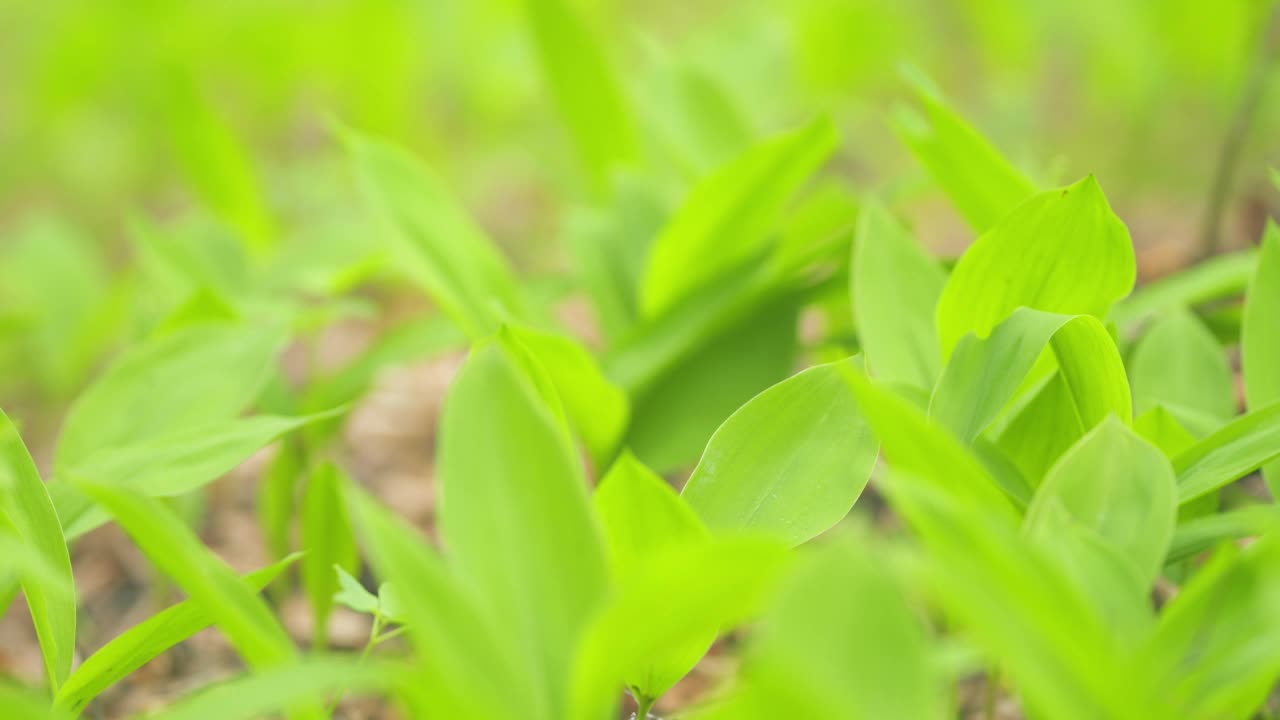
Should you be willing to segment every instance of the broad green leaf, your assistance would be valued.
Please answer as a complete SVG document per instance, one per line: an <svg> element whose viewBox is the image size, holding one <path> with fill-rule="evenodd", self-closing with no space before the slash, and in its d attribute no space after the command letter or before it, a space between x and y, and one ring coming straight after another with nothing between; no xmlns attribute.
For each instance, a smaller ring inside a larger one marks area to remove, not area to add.
<svg viewBox="0 0 1280 720"><path fill-rule="evenodd" d="M623 453L600 483L593 497L593 505L600 520L615 577L625 593L628 585L645 572L648 563L665 552L677 552L697 547L707 542L708 532L694 512L668 484L628 453ZM701 658L714 640L720 627L713 625L691 633L684 643L663 653L645 657L639 665L622 668L622 680L639 699L656 700L689 671Z"/></svg>
<svg viewBox="0 0 1280 720"><path fill-rule="evenodd" d="M1051 352L1070 394L1070 398L1084 428L1089 429L1113 413L1127 423L1132 417L1130 393L1122 360L1111 336L1097 318L1086 315L1069 316L1019 308L984 340L969 334L961 339L945 368L930 402L930 416L949 428L963 441L971 442L994 422L1022 387L1043 352Z"/></svg>
<svg viewBox="0 0 1280 720"><path fill-rule="evenodd" d="M682 493L684 498L711 530L752 530L798 545L831 528L846 515L866 485L879 449L845 380L845 372L857 366L856 358L810 368L762 392L729 417L712 437Z"/></svg>
<svg viewBox="0 0 1280 720"><path fill-rule="evenodd" d="M764 250L769 236L790 199L834 150L838 141L833 123L824 117L800 129L759 143L708 175L694 187L652 245L641 291L642 315L655 318L730 269Z"/></svg>
<svg viewBox="0 0 1280 720"><path fill-rule="evenodd" d="M319 656L233 678L200 690L176 702L166 709L144 716L146 720L253 720L266 717L277 717L279 713L307 702L319 703L332 695L345 692L358 695L395 689L410 679L405 669L397 665L373 661L361 662L353 658L334 656Z"/></svg>
<svg viewBox="0 0 1280 720"><path fill-rule="evenodd" d="M4 708L7 715L24 720L74 720L77 716L60 709L50 707L46 696L34 693L25 688L17 686L6 680L0 683L0 707Z"/></svg>
<svg viewBox="0 0 1280 720"><path fill-rule="evenodd" d="M1249 409L1258 409L1280 400L1280 228L1271 222L1264 235L1256 269L1248 287L1241 330L1240 352L1246 399ZM1280 497L1280 462L1270 462L1262 467L1263 477L1274 497Z"/></svg>
<svg viewBox="0 0 1280 720"><path fill-rule="evenodd" d="M305 452L299 442L286 440L277 444L275 453L260 476L256 493L256 514L264 536L264 543L271 557L282 557L288 554L293 543L292 533L294 516L297 508L299 485L304 474L306 461Z"/></svg>
<svg viewBox="0 0 1280 720"><path fill-rule="evenodd" d="M522 316L519 291L514 276L499 251L453 199L441 180L433 176L427 167L408 151L383 141L348 133L347 144L364 198L385 225L393 252L393 264L422 288L470 338L477 339L491 334L501 323Z"/></svg>
<svg viewBox="0 0 1280 720"><path fill-rule="evenodd" d="M54 706L76 713L82 712L95 697L157 656L212 624L214 616L195 600L188 600L165 609L114 638L79 665L54 697ZM294 555L244 576L247 582L254 590L261 590L298 559L300 555Z"/></svg>
<svg viewBox="0 0 1280 720"><path fill-rule="evenodd" d="M869 540L858 536L856 545L852 538L840 538L807 559L785 583L750 640L741 680L743 687L731 716L740 720L786 718L810 720L893 718L943 718L946 706L941 677L934 667L926 633L882 558L859 546Z"/></svg>
<svg viewBox="0 0 1280 720"><path fill-rule="evenodd" d="M1026 486L1032 488L1037 487L1050 467L1088 431L1076 406L1076 396L1061 372L1055 372L1017 401L1011 414L1000 420L990 431L992 451L1015 468Z"/></svg>
<svg viewBox="0 0 1280 720"><path fill-rule="evenodd" d="M1280 455L1280 402L1236 418L1218 430L1177 455L1172 462L1177 475L1180 501L1184 505L1240 478Z"/></svg>
<svg viewBox="0 0 1280 720"><path fill-rule="evenodd" d="M256 399L274 368L275 358L287 339L279 326L208 325L195 327L149 339L127 351L72 404L63 423L55 456L55 472L77 466L98 451L120 449L166 435L234 418Z"/></svg>
<svg viewBox="0 0 1280 720"><path fill-rule="evenodd" d="M594 618L577 651L572 676L572 713L565 716L578 720L593 720L617 715L618 691L629 670L688 647L691 637L700 637L708 628L729 627L755 615L790 558L785 545L773 539L747 536L720 536L694 547L668 549L651 558Z"/></svg>
<svg viewBox="0 0 1280 720"><path fill-rule="evenodd" d="M422 687L417 702L438 717L496 718L518 716L535 690L527 667L519 663L516 648L483 615L480 599L461 583L420 535L351 484L346 495L373 567L414 601L403 606L408 635L415 653L415 680Z"/></svg>
<svg viewBox="0 0 1280 720"><path fill-rule="evenodd" d="M306 553L301 568L302 581L311 605L313 626L312 641L314 648L324 648L327 642L327 621L333 606L334 594L338 589L333 567L343 568L354 572L357 565L357 554L342 491L345 476L334 464L326 463L312 471L304 486L301 504L301 549Z"/></svg>
<svg viewBox="0 0 1280 720"><path fill-rule="evenodd" d="M750 121L727 88L713 72L709 72L694 63L659 56L662 62L656 87L645 89L647 100L640 108L646 115L648 134L657 137L661 146L687 176L697 177L732 158L749 145L756 134Z"/></svg>
<svg viewBox="0 0 1280 720"><path fill-rule="evenodd" d="M698 347L685 355L641 392L633 394L632 419L626 442L644 462L661 473L684 467L696 461L714 431L738 408L752 397L785 377L794 366L797 340L797 310L795 297L782 297L769 302L762 297L755 316L738 320L728 328L700 338Z"/></svg>
<svg viewBox="0 0 1280 720"><path fill-rule="evenodd" d="M1177 309L1162 316L1148 329L1137 344L1129 361L1129 373L1133 389L1135 412L1144 413L1160 405L1190 428L1196 427L1195 417L1207 419L1209 432L1229 420L1235 413L1234 384L1223 348L1196 317L1186 309Z"/></svg>
<svg viewBox="0 0 1280 720"><path fill-rule="evenodd" d="M77 487L106 509L160 572L174 581L212 620L251 668L262 668L284 664L296 658L297 654L291 639L263 601L256 594L248 581L239 577L207 548L173 511L158 500L133 491L99 483L77 482Z"/></svg>
<svg viewBox="0 0 1280 720"><path fill-rule="evenodd" d="M961 116L949 107L927 81L918 80L914 83L919 110L899 108L892 118L893 129L948 196L953 204L976 231L981 232L992 227L1018 205L1036 192L1037 188L993 146Z"/></svg>
<svg viewBox="0 0 1280 720"><path fill-rule="evenodd" d="M481 598L486 611L519 648L521 664L531 670L538 696L529 700L533 717L562 718L566 708L563 681L587 619L604 599L608 572L588 503L585 479L568 437L518 365L498 344L477 347L457 376L446 398L439 433L437 471L441 487L440 532L462 581Z"/></svg>
<svg viewBox="0 0 1280 720"><path fill-rule="evenodd" d="M40 647L50 689L56 692L71 671L76 631L76 598L70 558L58 516L36 468L14 425L4 413L0 411L0 519L19 544L38 557L41 564L47 567L49 573L18 572L18 580L25 596Z"/></svg>
<svg viewBox="0 0 1280 720"><path fill-rule="evenodd" d="M631 160L635 153L634 127L620 81L611 68L604 48L596 41L600 36L591 32L584 18L579 17L573 3L565 0L534 0L528 3L529 24L543 75L562 119L567 127L593 188L597 193L606 190L613 170Z"/></svg>
<svg viewBox="0 0 1280 720"><path fill-rule="evenodd" d="M580 343L568 336L509 326L505 330L533 356L554 385L568 420L596 463L603 464L615 453L628 423L629 405L626 395L605 377L595 359Z"/></svg>
<svg viewBox="0 0 1280 720"><path fill-rule="evenodd" d="M859 218L851 271L853 307L858 337L872 375L887 382L900 383L928 390L933 387L941 371L938 338L934 323L936 306L947 277L939 265L925 253L908 230L880 203L871 203L864 207Z"/></svg>
<svg viewBox="0 0 1280 720"><path fill-rule="evenodd" d="M1196 443L1196 437L1190 432L1168 411L1163 407L1158 405L1135 417L1133 425L1134 431L1140 436L1161 450L1170 460Z"/></svg>
<svg viewBox="0 0 1280 720"><path fill-rule="evenodd" d="M1178 710L1167 717L1249 717L1259 709L1280 675L1280 656L1273 650L1280 641L1280 576L1275 571L1280 555L1278 536L1271 534L1242 551L1224 545L1213 558L1167 606L1139 661L1160 683L1165 696Z"/></svg>
<svg viewBox="0 0 1280 720"><path fill-rule="evenodd" d="M331 417L333 413L321 413L316 415L296 417L257 416L220 421L208 425L177 429L172 433L142 438L136 443L101 449L77 462L67 464L60 469L50 489L67 537L76 538L106 521L106 515L68 481L83 479L124 488L150 496L174 496L199 488L232 470L272 441L311 422Z"/></svg>
<svg viewBox="0 0 1280 720"><path fill-rule="evenodd" d="M1103 319L1112 305L1131 291L1136 276L1133 248L1125 225L1115 216L1095 178L1089 176L1073 185L1034 195L981 235L959 260L940 296L936 317L943 356L948 357L958 341L969 332L984 337L1019 306L1061 314L1088 314Z"/></svg>
<svg viewBox="0 0 1280 720"><path fill-rule="evenodd" d="M848 183L839 179L817 180L814 187L798 200L781 225L768 262L779 278L802 274L823 263L837 265L846 263L859 216L859 203ZM931 322L932 312L930 308L929 317Z"/></svg>
<svg viewBox="0 0 1280 720"><path fill-rule="evenodd" d="M861 414L879 441L886 461L897 472L906 473L938 485L961 504L979 507L990 513L1013 520L1017 515L1008 497L982 464L946 427L930 421L923 410L905 398L880 385L875 384L855 369L851 369L844 375L857 400Z"/></svg>
<svg viewBox="0 0 1280 720"><path fill-rule="evenodd" d="M1159 450L1142 439L1113 416L1102 422L1065 453L1046 475L1027 510L1023 526L1030 533L1052 513L1062 512L1075 524L1083 527L1115 551L1131 573L1139 597L1148 590L1161 568L1174 529L1177 503L1175 479L1170 463Z"/></svg>
<svg viewBox="0 0 1280 720"><path fill-rule="evenodd" d="M1115 305L1110 316L1123 330L1165 311L1186 307L1193 307L1207 302L1237 295L1243 292L1254 273L1258 258L1257 251L1247 250L1218 256L1141 286L1130 296Z"/></svg>

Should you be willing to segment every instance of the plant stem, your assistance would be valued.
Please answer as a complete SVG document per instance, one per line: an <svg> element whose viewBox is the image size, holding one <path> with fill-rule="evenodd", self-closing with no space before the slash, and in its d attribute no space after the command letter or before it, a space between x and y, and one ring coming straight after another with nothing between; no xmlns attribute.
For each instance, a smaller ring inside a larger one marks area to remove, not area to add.
<svg viewBox="0 0 1280 720"><path fill-rule="evenodd" d="M1220 150L1210 189L1200 236L1199 259L1205 259L1217 253L1220 247L1222 218L1226 210L1240 157L1267 85L1267 78L1273 62L1280 53L1280 3L1273 3L1267 24L1259 40L1257 51L1237 107Z"/></svg>
<svg viewBox="0 0 1280 720"><path fill-rule="evenodd" d="M362 663L367 659L373 649L382 638L380 638L380 633L383 626L383 616L379 613L375 613L373 617L373 621L368 639L359 656L358 661ZM346 688L344 687L335 694L326 711L326 715L332 715L345 694Z"/></svg>
<svg viewBox="0 0 1280 720"><path fill-rule="evenodd" d="M644 696L636 693L635 698L637 709L636 716L638 720L646 720L656 700Z"/></svg>

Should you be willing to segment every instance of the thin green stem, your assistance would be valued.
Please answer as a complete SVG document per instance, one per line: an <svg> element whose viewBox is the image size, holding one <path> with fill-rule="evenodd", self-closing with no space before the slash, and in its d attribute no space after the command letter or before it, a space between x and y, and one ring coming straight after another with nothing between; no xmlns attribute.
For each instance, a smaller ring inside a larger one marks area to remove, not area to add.
<svg viewBox="0 0 1280 720"><path fill-rule="evenodd" d="M375 613L368 639L360 653L358 661L362 663L367 660L373 649L377 644L387 638L380 635L384 622L384 617L379 613ZM343 698L346 691L345 686L335 694L326 711L326 715L332 715Z"/></svg>

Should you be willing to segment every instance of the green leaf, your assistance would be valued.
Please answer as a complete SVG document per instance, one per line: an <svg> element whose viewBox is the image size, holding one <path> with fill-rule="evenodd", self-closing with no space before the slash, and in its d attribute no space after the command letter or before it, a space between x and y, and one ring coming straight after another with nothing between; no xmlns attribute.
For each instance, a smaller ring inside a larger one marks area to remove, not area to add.
<svg viewBox="0 0 1280 720"><path fill-rule="evenodd" d="M1052 513L1063 512L1073 524L1083 527L1117 553L1133 576L1137 596L1142 597L1159 574L1174 529L1177 503L1175 477L1169 462L1159 450L1142 439L1113 416L1101 423L1064 454L1046 475L1027 510L1023 527L1031 532Z"/></svg>
<svg viewBox="0 0 1280 720"><path fill-rule="evenodd" d="M421 709L438 717L515 717L527 710L534 687L530 668L518 662L517 652L508 635L498 633L498 627L485 618L483 602L456 578L422 537L353 485L348 485L346 495L373 567L414 601L404 604L404 619L415 655L415 681L421 690L415 698Z"/></svg>
<svg viewBox="0 0 1280 720"><path fill-rule="evenodd" d="M935 668L924 629L883 560L862 547L868 538L840 538L805 560L783 586L750 641L742 673L743 689L731 716L742 720L786 717L813 720L836 718L943 718L946 706L941 679Z"/></svg>
<svg viewBox="0 0 1280 720"><path fill-rule="evenodd" d="M785 545L771 538L720 536L694 547L669 549L654 556L618 591L592 622L577 651L572 678L573 712L564 716L577 720L591 720L617 716L618 690L630 670L688 648L692 638L701 637L711 628L729 627L756 614L790 558Z"/></svg>
<svg viewBox="0 0 1280 720"><path fill-rule="evenodd" d="M77 398L63 421L55 457L55 475L82 462L98 451L120 449L165 435L236 417L257 398L273 370L275 359L287 339L280 326L209 325L188 328L144 341L123 354L98 380Z"/></svg>
<svg viewBox="0 0 1280 720"><path fill-rule="evenodd" d="M800 544L829 529L846 515L866 485L879 449L845 380L845 372L857 366L856 358L810 368L762 392L729 417L711 438L699 463L682 492L686 501L712 530L750 530L772 535L792 544Z"/></svg>
<svg viewBox="0 0 1280 720"><path fill-rule="evenodd" d="M587 175L597 193L606 189L612 171L632 159L635 153L634 127L620 81L612 70L604 50L596 40L600 35L590 32L585 20L577 15L571 3L564 0L538 0L528 3L529 24L544 77L559 112L573 140Z"/></svg>
<svg viewBox="0 0 1280 720"><path fill-rule="evenodd" d="M437 472L441 486L440 531L461 578L483 600L486 610L520 650L520 662L532 671L538 693L529 711L534 717L561 718L566 710L563 681L587 619L604 599L607 577L605 562L589 507L584 476L567 436L518 365L498 345L490 344L477 348L457 376L446 398L439 433Z"/></svg>
<svg viewBox="0 0 1280 720"><path fill-rule="evenodd" d="M1115 414L1127 423L1131 418L1130 393L1122 360L1111 336L1097 318L1086 315L1069 316L1019 308L983 340L969 334L961 339L945 368L930 403L930 416L949 428L963 441L971 442L994 422L1025 383L1043 353L1051 353L1070 393L1070 399L1084 430L1091 428L1110 414ZM1080 436L1076 434L1067 441L1072 442Z"/></svg>
<svg viewBox="0 0 1280 720"><path fill-rule="evenodd" d="M1019 306L1062 314L1089 314L1103 319L1112 305L1131 291L1135 278L1135 263L1132 245L1125 225L1113 214L1098 183L1090 176L1073 185L1032 196L980 236L958 261L938 301L937 320L942 353L947 358L961 337L969 333L984 337Z"/></svg>
<svg viewBox="0 0 1280 720"><path fill-rule="evenodd" d="M1225 545L1205 567L1201 568L1163 612L1157 629L1137 661L1159 682L1163 694L1178 711L1164 714L1169 717L1248 717L1259 709L1280 675L1280 656L1273 651L1280 639L1280 610L1275 600L1280 592L1280 576L1275 571L1280 555L1279 537L1271 534L1241 552Z"/></svg>
<svg viewBox="0 0 1280 720"><path fill-rule="evenodd" d="M1162 316L1147 330L1135 348L1129 362L1129 374L1132 382L1135 411L1142 414L1160 405L1176 417L1185 418L1203 417L1212 431L1235 415L1234 384L1223 348L1196 317L1186 309L1177 309ZM1183 422L1186 426L1193 427L1194 423Z"/></svg>
<svg viewBox="0 0 1280 720"><path fill-rule="evenodd" d="M291 662L297 655L291 639L247 581L239 577L209 550L172 510L159 501L128 490L104 484L78 481L77 487L106 509L156 567L179 586L212 620L251 667L262 668Z"/></svg>
<svg viewBox="0 0 1280 720"><path fill-rule="evenodd" d="M1250 281L1245 300L1240 344L1241 360L1246 402L1250 409L1258 409L1280 400L1280 229L1273 223L1269 223L1263 238L1256 269ZM1262 475L1274 497L1280 497L1280 462L1270 462L1262 467Z"/></svg>
<svg viewBox="0 0 1280 720"><path fill-rule="evenodd" d="M25 596L40 647L50 689L56 692L70 672L75 649L76 617L75 587L69 554L58 517L43 482L14 425L4 413L0 411L0 521L22 546L39 558L39 562L48 569L48 573L18 572L18 579Z"/></svg>
<svg viewBox="0 0 1280 720"><path fill-rule="evenodd" d="M851 271L853 307L858 337L872 375L887 382L904 384L928 390L934 387L940 373L940 351L934 321L937 304L947 277L939 265L925 253L908 230L879 203L871 203L863 208L859 218Z"/></svg>
<svg viewBox="0 0 1280 720"><path fill-rule="evenodd" d="M1036 187L965 120L948 106L925 80L914 81L919 110L899 108L892 118L893 129L948 196L953 204L976 231L982 232L992 227L1023 201L1036 192Z"/></svg>
<svg viewBox="0 0 1280 720"><path fill-rule="evenodd" d="M1134 431L1140 436L1160 449L1167 457L1171 459L1196 443L1196 437L1182 426L1176 418L1162 406L1156 406L1136 417L1133 424Z"/></svg>
<svg viewBox="0 0 1280 720"><path fill-rule="evenodd" d="M534 357L554 385L568 420L597 464L604 464L617 449L627 425L629 414L629 403L625 394L605 377L595 359L579 342L568 336L509 326L505 330Z"/></svg>
<svg viewBox="0 0 1280 720"><path fill-rule="evenodd" d="M78 537L106 521L106 515L68 481L78 478L125 488L150 496L174 496L199 488L232 470L274 439L314 421L326 419L334 412L298 417L258 416L219 421L209 425L178 429L173 433L140 438L138 442L99 450L77 462L64 465L49 488L69 538Z"/></svg>
<svg viewBox="0 0 1280 720"><path fill-rule="evenodd" d="M333 601L360 614L376 615L379 610L379 602L378 597L364 588L362 584L339 565L332 565L340 590L332 596Z"/></svg>
<svg viewBox="0 0 1280 720"><path fill-rule="evenodd" d="M1167 559L1170 563L1187 558L1212 547L1222 541L1261 535L1280 530L1280 508L1273 504L1246 506L1235 510L1198 517L1180 523L1174 533Z"/></svg>
<svg viewBox="0 0 1280 720"><path fill-rule="evenodd" d="M7 680L0 683L0 705L10 717L19 718L26 720L74 720L76 716L59 709L49 707L47 696L34 694L25 688L12 684Z"/></svg>
<svg viewBox="0 0 1280 720"><path fill-rule="evenodd" d="M678 552L698 547L707 541L708 533L695 513L668 484L628 453L623 453L601 482L593 497L596 514L600 518L615 577L624 587L646 572L647 565L666 552ZM666 652L645 657L640 665L623 668L622 679L635 695L655 701L689 671L702 657L715 638L719 626L712 626L690 634L685 643Z"/></svg>
<svg viewBox="0 0 1280 720"><path fill-rule="evenodd" d="M293 543L292 530L298 495L298 486L304 473L306 460L300 443L286 441L278 444L275 453L261 475L256 494L256 512L264 537L264 543L271 557L282 557L288 554Z"/></svg>
<svg viewBox="0 0 1280 720"><path fill-rule="evenodd" d="M312 471L304 487L301 506L301 548L306 553L301 570L303 584L311 604L313 629L312 640L314 648L323 648L327 642L327 622L335 599L334 594L338 588L333 571L334 567L349 569L354 572L357 565L357 554L351 527L344 505L342 490L344 474L334 464L326 463Z"/></svg>
<svg viewBox="0 0 1280 720"><path fill-rule="evenodd" d="M832 121L823 117L800 129L759 143L708 175L695 186L651 246L647 268L641 289L642 315L655 318L736 265L762 252L788 201L831 154L839 141Z"/></svg>
<svg viewBox="0 0 1280 720"><path fill-rule="evenodd" d="M519 290L510 268L495 246L456 203L441 180L433 176L427 167L408 151L385 142L348 132L345 138L364 199L386 226L393 253L393 263L429 295L469 338L476 339L490 335L502 323L522 316Z"/></svg>
<svg viewBox="0 0 1280 720"><path fill-rule="evenodd" d="M346 692L358 694L393 689L405 682L407 675L403 667L379 662L359 661L353 658L320 656L306 659L220 682L179 700L166 709L145 716L146 720L251 720L267 717L277 717L279 713L307 702L319 703L332 694Z"/></svg>
<svg viewBox="0 0 1280 720"><path fill-rule="evenodd" d="M1240 416L1176 456L1173 463L1178 479L1180 502L1184 505L1234 481L1280 455L1280 402Z"/></svg>
<svg viewBox="0 0 1280 720"><path fill-rule="evenodd" d="M1249 250L1217 256L1142 286L1130 296L1114 306L1110 316L1123 330L1163 312L1183 307L1192 307L1212 301L1238 295L1243 292L1254 272L1258 257L1257 251Z"/></svg>
<svg viewBox="0 0 1280 720"><path fill-rule="evenodd" d="M82 712L95 697L157 656L212 624L213 616L199 602L188 600L169 607L136 625L110 641L86 659L68 678L55 697L54 706L77 713ZM249 574L244 579L254 590L261 590L301 556L293 555Z"/></svg>

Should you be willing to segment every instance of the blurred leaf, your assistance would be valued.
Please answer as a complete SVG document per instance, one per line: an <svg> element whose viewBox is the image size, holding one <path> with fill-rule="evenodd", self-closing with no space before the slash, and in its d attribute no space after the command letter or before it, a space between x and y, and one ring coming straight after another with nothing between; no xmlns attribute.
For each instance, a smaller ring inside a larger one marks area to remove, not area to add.
<svg viewBox="0 0 1280 720"><path fill-rule="evenodd" d="M1215 432L1177 455L1172 462L1177 475L1180 501L1183 505L1234 481L1280 455L1280 402L1236 418Z"/></svg>
<svg viewBox="0 0 1280 720"><path fill-rule="evenodd" d="M436 552L414 531L355 487L348 484L346 495L374 568L414 601L403 606L408 634L415 656L416 703L439 717L513 717L528 709L528 698L535 689L528 667L519 663L516 647L485 618L486 605L448 570Z"/></svg>
<svg viewBox="0 0 1280 720"><path fill-rule="evenodd" d="M292 543L291 530L297 503L299 482L304 472L306 459L299 443L286 440L277 444L275 453L259 478L256 496L256 512L264 537L264 543L271 557L282 557L288 554Z"/></svg>
<svg viewBox="0 0 1280 720"><path fill-rule="evenodd" d="M761 142L706 176L694 186L652 245L640 295L643 316L659 316L725 272L762 251L786 204L835 149L839 139L831 121L823 117L796 131Z"/></svg>
<svg viewBox="0 0 1280 720"><path fill-rule="evenodd" d="M892 119L893 129L950 198L953 204L976 231L983 232L993 227L1016 207L1036 192L1036 187L966 121L949 107L925 79L916 77L913 83L919 110L899 108Z"/></svg>
<svg viewBox="0 0 1280 720"><path fill-rule="evenodd" d="M360 614L376 615L379 610L379 601L377 596L367 590L347 571L340 566L335 564L331 567L336 576L340 590L331 597L333 601Z"/></svg>
<svg viewBox="0 0 1280 720"><path fill-rule="evenodd" d="M573 669L572 713L565 715L576 720L593 720L617 715L618 689L630 668L642 667L656 657L667 657L690 646L690 637L700 637L710 628L728 627L758 613L763 601L790 559L785 545L767 538L722 536L690 548L670 548L658 554L630 579L595 618L578 648Z"/></svg>
<svg viewBox="0 0 1280 720"><path fill-rule="evenodd" d="M535 717L563 717L567 706L562 682L588 617L604 599L608 572L588 505L584 475L567 437L514 361L496 344L478 347L456 377L445 402L440 426L437 465L442 501L439 516L440 532L463 582L484 599L484 607L520 651L520 662L531 671L538 694L529 712Z"/></svg>
<svg viewBox="0 0 1280 720"><path fill-rule="evenodd" d="M1038 194L1024 202L978 238L958 261L938 301L937 320L943 357L949 356L959 339L970 332L982 338L1019 306L1061 314L1089 314L1103 319L1111 305L1129 293L1134 284L1135 272L1133 249L1126 227L1112 212L1097 182L1090 176L1071 186Z"/></svg>
<svg viewBox="0 0 1280 720"><path fill-rule="evenodd" d="M1161 450L1166 457L1171 459L1196 443L1196 437L1182 426L1174 416L1161 406L1158 405L1135 417L1133 425L1134 431Z"/></svg>
<svg viewBox="0 0 1280 720"><path fill-rule="evenodd" d="M1235 414L1234 383L1223 348L1193 314L1184 309L1178 309L1161 316L1145 333L1135 348L1129 362L1130 375L1136 412L1143 413L1160 406L1192 430L1200 423L1211 431L1227 421Z"/></svg>
<svg viewBox="0 0 1280 720"><path fill-rule="evenodd" d="M1062 315L1021 308L997 325L988 338L981 339L969 334L960 340L944 369L930 403L930 416L953 431L962 441L971 442L994 422L1021 388L1043 354L1051 354L1070 392L1070 399L1083 429L1087 430L1103 420L1109 414L1115 414L1127 423L1132 417L1130 393L1122 360L1112 338L1100 321L1089 315Z"/></svg>
<svg viewBox="0 0 1280 720"><path fill-rule="evenodd" d="M592 500L607 544L615 577L623 586L645 572L646 564L664 552L677 552L694 548L706 542L709 534L695 513L668 484L628 453L623 453L600 483ZM622 679L637 697L652 701L664 694L700 660L716 637L718 626L710 626L690 634L684 643L665 652L644 657L639 665L622 668Z"/></svg>
<svg viewBox="0 0 1280 720"><path fill-rule="evenodd" d="M1247 717L1259 709L1280 675L1280 656L1273 651L1280 638L1280 577L1274 570L1280 560L1280 546L1275 535L1268 535L1242 552L1225 545L1209 563L1199 571L1162 613L1158 627L1139 660L1158 679L1169 702L1178 704L1178 717Z"/></svg>
<svg viewBox="0 0 1280 720"><path fill-rule="evenodd" d="M77 487L107 509L158 570L178 584L196 604L203 608L247 663L254 668L283 664L295 658L297 654L292 641L265 604L257 596L247 581L237 576L199 540L193 531L186 527L174 512L157 500L132 491L100 483L77 482Z"/></svg>
<svg viewBox="0 0 1280 720"><path fill-rule="evenodd" d="M521 317L520 293L514 276L500 252L459 206L441 180L407 150L349 131L345 138L363 196L385 227L393 251L392 264L417 283L470 338L477 339L492 333L503 322Z"/></svg>
<svg viewBox="0 0 1280 720"><path fill-rule="evenodd" d="M165 435L206 425L235 417L259 395L273 368L275 359L287 339L279 326L210 325L193 327L146 340L127 351L73 403L63 423L55 456L55 471L77 466L97 451L123 448Z"/></svg>
<svg viewBox="0 0 1280 720"><path fill-rule="evenodd" d="M808 557L786 582L752 637L742 671L743 688L726 717L763 720L782 717L814 720L892 718L943 718L946 706L941 678L934 668L927 637L918 618L880 558L873 558L870 550L860 547L868 538L840 538Z"/></svg>
<svg viewBox="0 0 1280 720"><path fill-rule="evenodd" d="M1168 557L1170 563L1187 558L1210 548L1224 540L1231 540L1261 535L1280 530L1280 508L1273 504L1247 506L1237 509L1195 518L1179 523L1172 539Z"/></svg>
<svg viewBox="0 0 1280 720"><path fill-rule="evenodd" d="M74 720L77 716L57 708L50 707L46 696L34 693L5 680L0 682L0 706L13 717L25 720Z"/></svg>
<svg viewBox="0 0 1280 720"><path fill-rule="evenodd" d="M319 703L333 693L383 691L393 688L405 680L404 669L393 665L335 656L318 656L222 681L179 700L168 708L145 716L146 720L252 720L265 717L276 717L281 712L305 702Z"/></svg>
<svg viewBox="0 0 1280 720"><path fill-rule="evenodd" d="M563 405L566 416L595 463L602 466L616 451L628 423L629 403L625 394L605 377L593 356L574 338L564 335L511 326L504 330L530 353L549 377Z"/></svg>
<svg viewBox="0 0 1280 720"><path fill-rule="evenodd" d="M311 605L312 615L312 642L314 648L324 648L327 643L327 622L335 599L334 594L337 588L333 567L344 568L354 572L357 565L357 552L342 493L344 481L342 471L329 462L311 471L304 487L301 504L301 549L306 553L301 567L302 581Z"/></svg>
<svg viewBox="0 0 1280 720"><path fill-rule="evenodd" d="M72 673L55 697L54 706L77 713L82 712L95 697L157 656L212 624L213 616L204 606L193 600L187 600L165 609L120 634L87 658ZM253 589L260 590L269 584L301 556L293 555L248 574L244 578Z"/></svg>
<svg viewBox="0 0 1280 720"><path fill-rule="evenodd" d="M853 306L858 336L872 375L887 382L904 384L928 390L932 389L940 373L940 353L934 321L937 304L947 277L935 261L918 245L910 232L883 205L872 203L863 208L859 221L851 273Z"/></svg>
<svg viewBox="0 0 1280 720"><path fill-rule="evenodd" d="M50 689L56 692L70 674L75 648L76 624L76 598L70 558L58 516L36 468L14 425L4 413L0 411L0 523L5 534L12 533L20 546L37 556L48 573L18 571L18 579L25 596L39 644Z"/></svg>
<svg viewBox="0 0 1280 720"><path fill-rule="evenodd" d="M1143 285L1113 307L1110 317L1124 330L1162 312L1183 307L1190 307L1242 293L1254 272L1259 254L1253 249L1214 257L1175 273Z"/></svg>
<svg viewBox="0 0 1280 720"><path fill-rule="evenodd" d="M1246 399L1249 409L1254 410L1280 400L1280 229L1273 223L1269 223L1263 238L1257 265L1246 294L1240 344L1241 360ZM1280 461L1268 463L1262 467L1262 475L1274 497L1280 498Z"/></svg>
<svg viewBox="0 0 1280 720"><path fill-rule="evenodd" d="M1143 598L1162 567L1174 526L1177 505L1174 473L1168 461L1159 450L1143 440L1116 418L1110 417L1087 434L1059 459L1046 475L1027 510L1023 528L1034 535L1050 513L1061 512L1074 524L1086 530L1115 552L1131 575L1135 597Z"/></svg>
<svg viewBox="0 0 1280 720"><path fill-rule="evenodd" d="M848 368L858 367L855 357L839 362L810 368L760 393L729 417L711 438L682 495L712 531L749 530L771 535L796 546L831 528L847 514L867 483L879 449L844 378Z"/></svg>
<svg viewBox="0 0 1280 720"><path fill-rule="evenodd" d="M575 145L594 190L598 193L607 189L611 171L631 160L635 152L634 128L620 80L613 72L604 50L597 41L600 35L590 31L584 18L577 16L572 3L565 0L533 0L528 3L529 25L546 83Z"/></svg>

